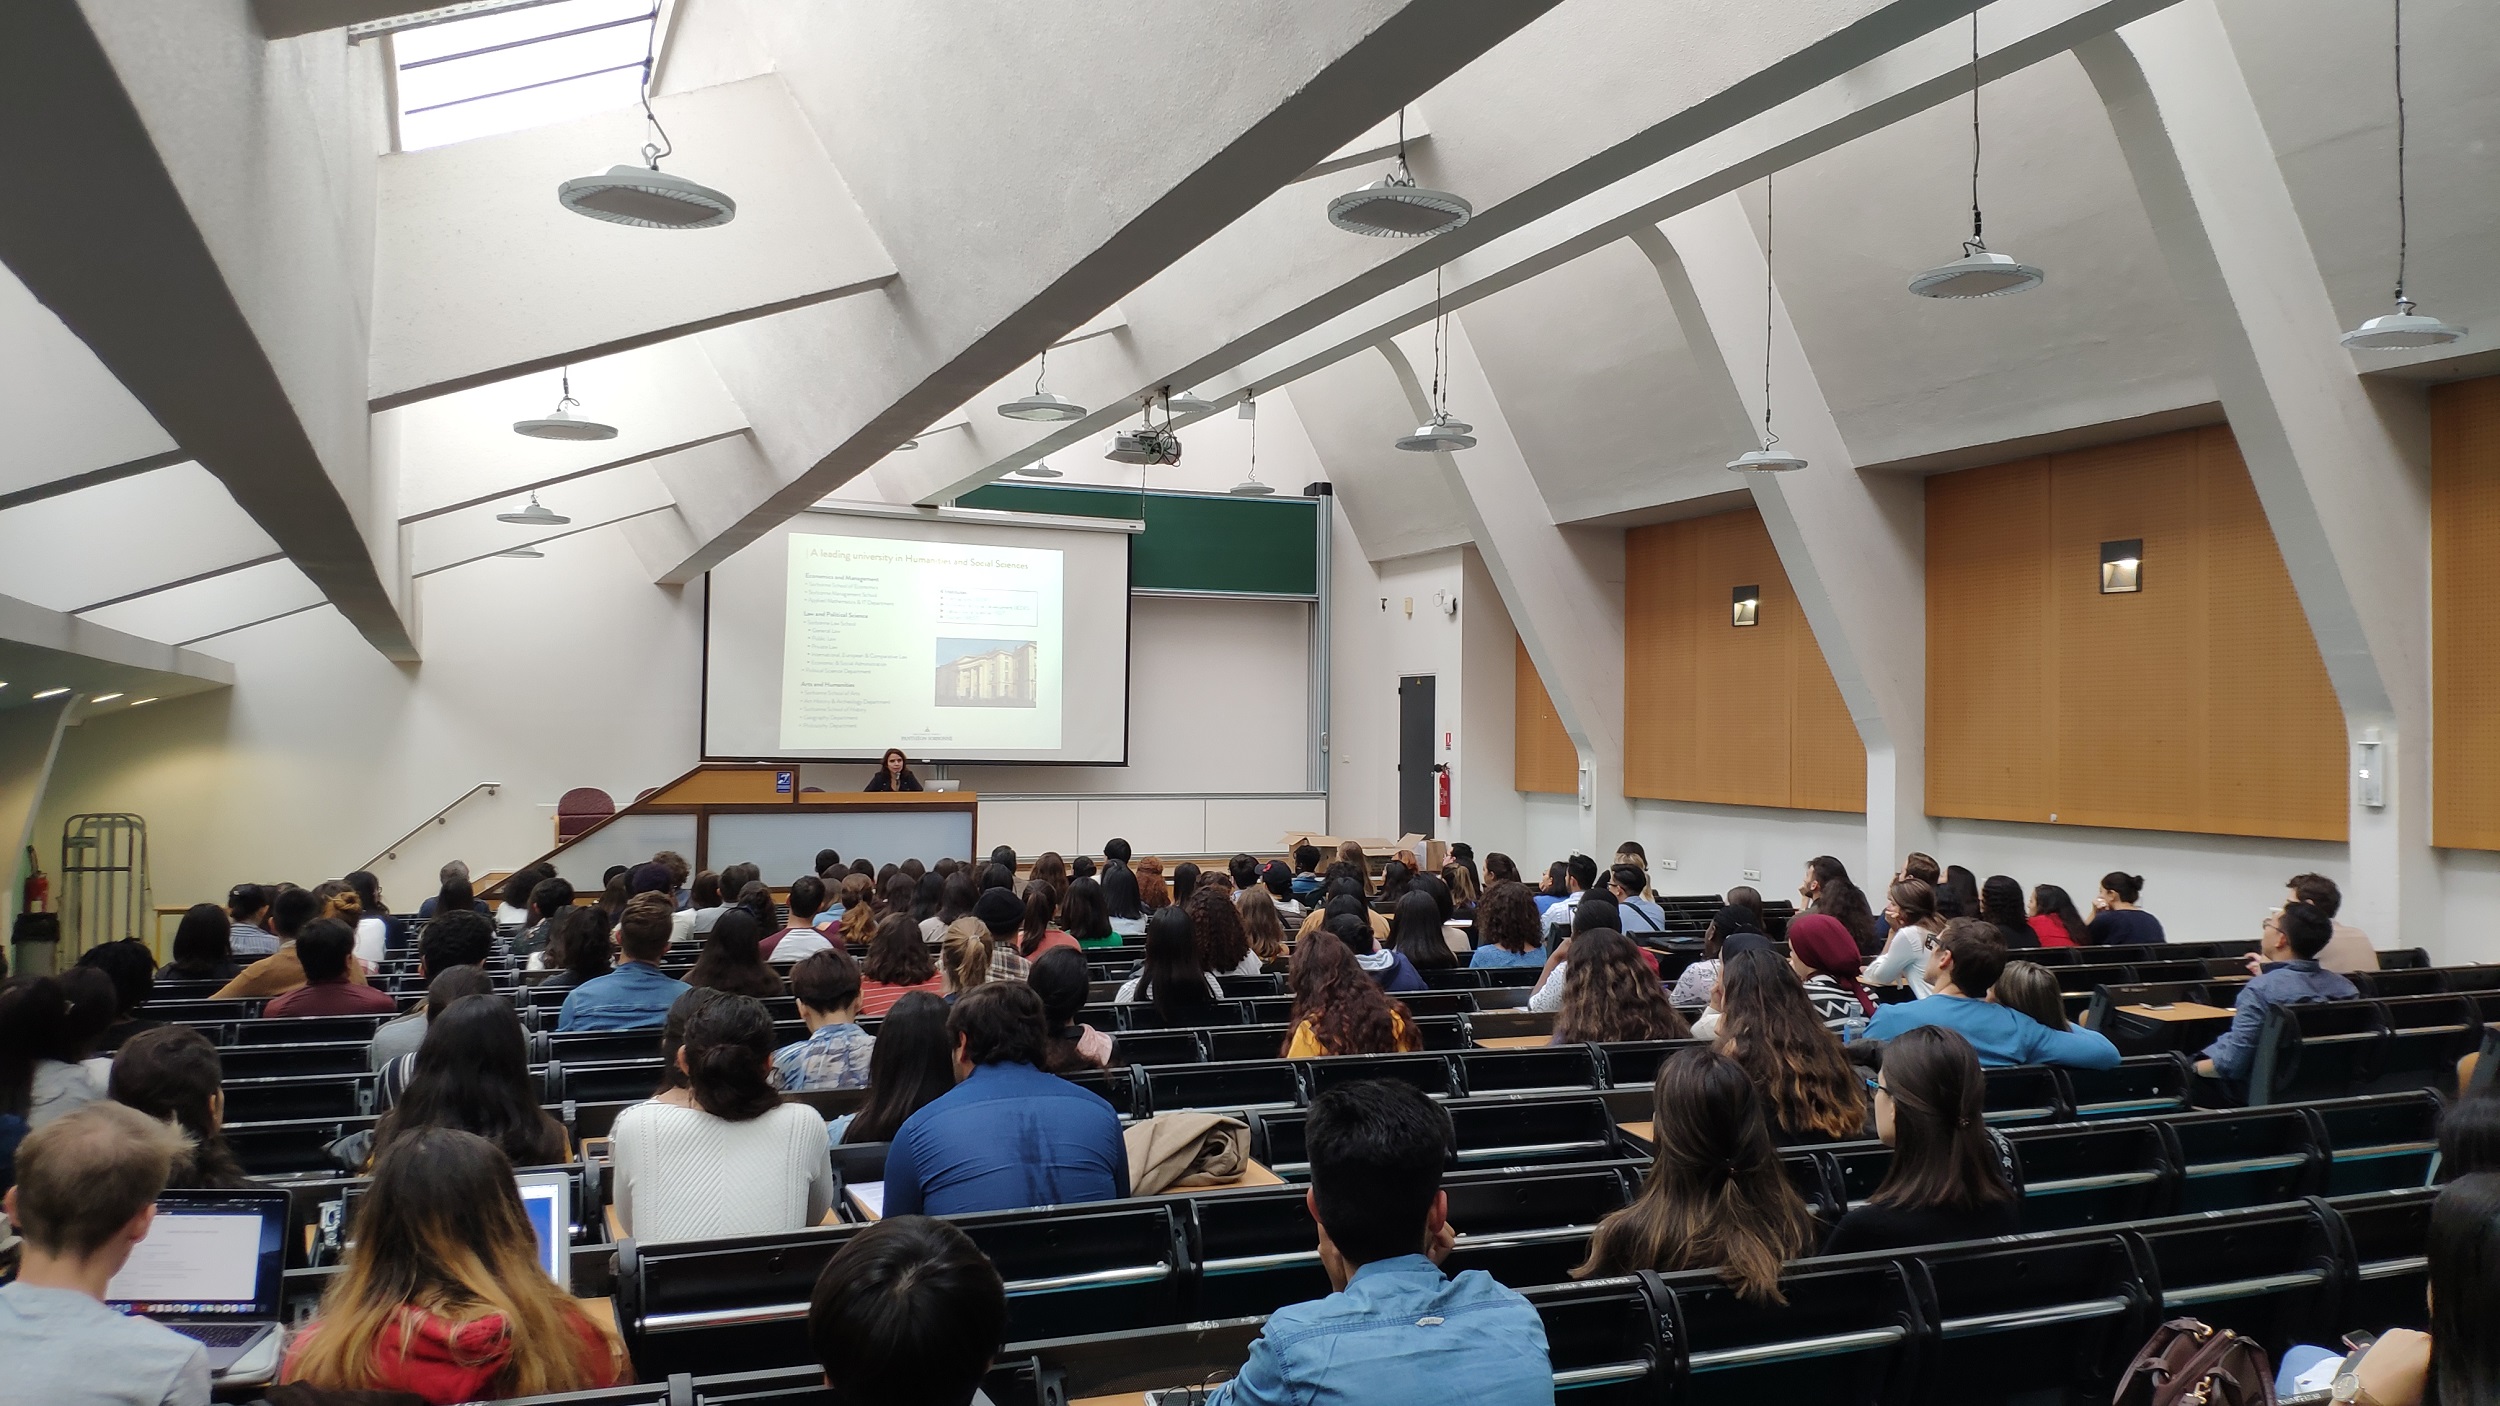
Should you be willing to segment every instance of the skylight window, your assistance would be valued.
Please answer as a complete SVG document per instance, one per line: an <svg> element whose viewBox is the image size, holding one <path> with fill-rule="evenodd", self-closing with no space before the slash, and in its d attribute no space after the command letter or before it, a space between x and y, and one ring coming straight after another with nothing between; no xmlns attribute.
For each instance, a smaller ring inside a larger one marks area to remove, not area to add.
<svg viewBox="0 0 2500 1406"><path fill-rule="evenodd" d="M655 48L661 0L557 0L399 31L394 36L401 150L416 150L553 123L599 111L632 106L639 102L646 60Z"/></svg>

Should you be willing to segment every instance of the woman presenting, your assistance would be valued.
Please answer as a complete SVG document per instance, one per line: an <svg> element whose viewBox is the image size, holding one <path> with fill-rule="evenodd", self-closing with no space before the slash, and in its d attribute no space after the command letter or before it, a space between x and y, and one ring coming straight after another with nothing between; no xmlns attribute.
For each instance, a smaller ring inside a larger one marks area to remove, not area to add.
<svg viewBox="0 0 2500 1406"><path fill-rule="evenodd" d="M863 788L865 792L919 792L923 790L922 782L908 768L906 755L899 749L890 748L884 753L880 767L872 776Z"/></svg>

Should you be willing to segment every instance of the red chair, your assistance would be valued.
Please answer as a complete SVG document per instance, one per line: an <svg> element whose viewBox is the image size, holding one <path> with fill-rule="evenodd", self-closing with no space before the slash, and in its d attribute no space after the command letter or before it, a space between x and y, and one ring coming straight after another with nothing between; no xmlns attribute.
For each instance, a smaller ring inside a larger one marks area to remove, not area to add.
<svg viewBox="0 0 2500 1406"><path fill-rule="evenodd" d="M604 790L592 787L570 789L559 799L556 812L556 843L563 844L572 841L592 826L614 814L617 809L613 800Z"/></svg>

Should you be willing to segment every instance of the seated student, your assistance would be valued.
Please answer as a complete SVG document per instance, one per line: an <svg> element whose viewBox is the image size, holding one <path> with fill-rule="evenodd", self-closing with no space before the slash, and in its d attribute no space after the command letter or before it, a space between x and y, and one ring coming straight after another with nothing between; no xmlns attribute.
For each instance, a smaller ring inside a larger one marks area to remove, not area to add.
<svg viewBox="0 0 2500 1406"><path fill-rule="evenodd" d="M1360 916L1340 911L1329 918L1323 930L1339 938L1353 954L1360 969L1386 992L1405 993L1426 990L1428 984L1405 954L1382 944L1381 937Z"/></svg>
<svg viewBox="0 0 2500 1406"><path fill-rule="evenodd" d="M2073 947L2088 944L2088 930L2066 890L2057 885L2038 885L2031 890L2029 923L2042 947Z"/></svg>
<svg viewBox="0 0 2500 1406"><path fill-rule="evenodd" d="M1152 1004L1165 1026L1204 1024L1214 1019L1214 1007L1224 999L1220 981L1203 967L1192 918L1186 908L1176 905L1158 910L1147 925L1144 957L1137 974L1127 979L1115 992L1114 1004Z"/></svg>
<svg viewBox="0 0 2500 1406"><path fill-rule="evenodd" d="M845 950L833 949L808 956L791 971L790 984L801 1019L810 1033L807 1039L779 1048L772 1057L772 1086L784 1092L863 1088L868 1084L873 1038L856 1023L862 985L858 967Z"/></svg>
<svg viewBox="0 0 2500 1406"><path fill-rule="evenodd" d="M572 885L561 877L548 876L539 879L531 889L529 900L530 923L512 942L511 949L514 954L533 958L543 952L552 939L556 919L573 908L576 894ZM533 969L543 969L543 964L533 964Z"/></svg>
<svg viewBox="0 0 2500 1406"><path fill-rule="evenodd" d="M2317 959L2326 971L2347 974L2358 971L2378 971L2380 966L2377 954L2368 935L2360 929L2340 921L2341 888L2330 878L2312 872L2293 876L2287 883L2287 901L2304 903L2316 908L2332 922L2333 935Z"/></svg>
<svg viewBox="0 0 2500 1406"><path fill-rule="evenodd" d="M498 933L516 934L530 923L533 917L529 904L531 892L539 880L535 870L526 868L507 876L497 891L498 899L491 922Z"/></svg>
<svg viewBox="0 0 2500 1406"><path fill-rule="evenodd" d="M117 1001L110 980L93 968L74 968L67 973L0 983L0 1116L22 1117L26 1128L36 1128L105 1097L102 1073L86 1064L98 1036L111 1021Z"/></svg>
<svg viewBox="0 0 2500 1406"><path fill-rule="evenodd" d="M1397 900L1392 916L1390 942L1393 948L1419 971L1455 968L1457 963L1444 935L1441 908L1431 892L1417 886L1411 888Z"/></svg>
<svg viewBox="0 0 2500 1406"><path fill-rule="evenodd" d="M1296 846L1292 853L1292 870L1291 881L1293 896L1309 904L1311 897L1319 892L1323 882L1317 871L1321 856L1320 848L1307 842Z"/></svg>
<svg viewBox="0 0 2500 1406"><path fill-rule="evenodd" d="M1665 932L1664 910L1652 898L1645 896L1647 877L1637 864L1618 863L1608 873L1607 888L1616 902L1621 930L1628 934Z"/></svg>
<svg viewBox="0 0 2500 1406"><path fill-rule="evenodd" d="M1291 1032L1282 1053L1287 1058L1420 1051L1423 1042L1404 1005L1388 995L1362 970L1344 941L1323 929L1305 940L1296 956L1288 979L1295 1002L1290 1016Z"/></svg>
<svg viewBox="0 0 2500 1406"><path fill-rule="evenodd" d="M2094 915L2085 929L2089 945L2120 946L2163 944L2166 940L2162 924L2155 916L2137 907L2144 881L2142 876L2113 871L2103 877L2093 905Z"/></svg>
<svg viewBox="0 0 2500 1406"><path fill-rule="evenodd" d="M229 981L242 969L232 949L233 926L226 910L204 902L189 908L178 926L172 945L172 960L156 973L158 980Z"/></svg>
<svg viewBox="0 0 2500 1406"><path fill-rule="evenodd" d="M671 912L662 896L647 896L629 903L619 925L618 939L624 960L606 975L580 983L568 993L560 1007L558 1031L641 1029L662 1024L676 999L692 988L660 971L658 963L665 957L671 937Z"/></svg>
<svg viewBox="0 0 2500 1406"><path fill-rule="evenodd" d="M99 943L81 955L76 966L102 972L113 986L115 995L113 1017L95 1039L94 1050L99 1055L108 1055L133 1035L162 1024L139 1014L154 993L156 963L152 951L145 942L128 938Z"/></svg>
<svg viewBox="0 0 2500 1406"><path fill-rule="evenodd" d="M304 986L306 978L294 945L303 928L318 917L321 903L312 890L288 887L271 900L269 922L279 947L270 955L252 962L213 995L218 999L230 999L275 996ZM349 981L362 985L367 978L364 964L351 960Z"/></svg>
<svg viewBox="0 0 2500 1406"><path fill-rule="evenodd" d="M1704 929L1701 958L1688 965L1679 976L1670 993L1672 1001L1681 1008L1700 1005L1708 1001L1724 954L1725 939L1738 933L1760 934L1760 922L1751 909L1727 904L1720 908Z"/></svg>
<svg viewBox="0 0 2500 1406"><path fill-rule="evenodd" d="M949 1008L937 994L917 990L900 998L881 1022L870 1059L868 1094L859 1111L838 1121L832 1136L845 1146L889 1142L906 1120L955 1086L954 1040L947 1028Z"/></svg>
<svg viewBox="0 0 2500 1406"><path fill-rule="evenodd" d="M260 1012L265 1019L301 1016L395 1013L398 1005L392 994L353 979L355 931L342 920L323 918L306 924L291 948L305 983L266 1002Z"/></svg>
<svg viewBox="0 0 2500 1406"><path fill-rule="evenodd" d="M1019 953L1025 906L1011 885L986 888L975 902L971 923L979 928L976 936L983 951L984 980L1022 981L1030 965ZM962 944L949 944L947 951L962 951ZM958 982L958 990L976 983Z"/></svg>
<svg viewBox="0 0 2500 1406"><path fill-rule="evenodd" d="M2482 1406L2500 1399L2500 1335L2490 1331L2494 1314L2500 1313L2500 1175L2467 1175L2443 1188L2433 1204L2427 1239L2429 1332L2390 1327L2366 1347L2343 1357L2333 1373L2333 1400L2368 1406ZM2285 1378L2290 1377L2306 1349L2296 1347L2285 1354ZM2277 1391L2287 1397L2293 1393L2288 1380L2278 1380Z"/></svg>
<svg viewBox="0 0 2500 1406"><path fill-rule="evenodd" d="M16 1151L17 1180L0 1202L24 1243L17 1277L0 1290L0 1400L46 1406L207 1406L211 1388L207 1351L200 1342L143 1318L126 1316L106 1306L103 1292L149 1230L171 1167L188 1155L188 1141L176 1127L117 1104L103 1102L58 1119L28 1135Z"/></svg>
<svg viewBox="0 0 2500 1406"><path fill-rule="evenodd" d="M255 1185L240 1167L222 1133L223 1098L221 1061L216 1047L195 1027L171 1024L142 1032L125 1042L113 1060L108 1091L112 1100L159 1120L175 1122L192 1140L191 1150L169 1171L168 1188L241 1188Z"/></svg>
<svg viewBox="0 0 2500 1406"><path fill-rule="evenodd" d="M1816 1232L1810 1212L1787 1178L1775 1144L1771 1120L1754 1080L1732 1059L1708 1049L1687 1049L1664 1060L1653 1086L1655 1156L1638 1193L1624 1209L1606 1215L1591 1238L1589 1258L1572 1272L1575 1278L1716 1268L1734 1285L1740 1298L1763 1304L1785 1303L1778 1283L1783 1262L1810 1253Z"/></svg>
<svg viewBox="0 0 2500 1406"><path fill-rule="evenodd" d="M1864 967L1863 980L1868 985L1906 985L1916 999L1930 994L1925 975L1926 958L1945 922L1938 912L1936 890L1922 880L1906 878L1892 882L1882 917L1890 926L1884 948Z"/></svg>
<svg viewBox="0 0 2500 1406"><path fill-rule="evenodd" d="M481 966L466 965L449 968L429 982L421 1007L430 1023L439 1018L457 1001L474 996L493 996L510 1001L495 990L491 978ZM374 1111L387 1113L413 1078L418 1053L414 1050L391 1059L376 1071ZM603 930L597 940L604 946L606 938ZM459 914L470 910L452 910Z"/></svg>
<svg viewBox="0 0 2500 1406"><path fill-rule="evenodd" d="M1130 1194L1129 1169L1118 1116L1104 1098L1039 1068L1047 1053L1048 1029L1041 999L1022 983L988 983L960 997L948 1015L947 1031L955 1040L956 1086L910 1116L894 1134L884 1173L884 1212L890 1215L958 1215L981 1211L1119 1199Z"/></svg>
<svg viewBox="0 0 2500 1406"><path fill-rule="evenodd" d="M470 869L464 861L454 860L444 864L438 872L438 894L422 900L415 916L428 919L440 912L475 906Z"/></svg>
<svg viewBox="0 0 2500 1406"><path fill-rule="evenodd" d="M671 916L671 942L679 945L692 941L693 910L680 907L678 901L679 876L667 864L654 860L628 870L626 881L627 902L647 894L656 895L664 901Z"/></svg>
<svg viewBox="0 0 2500 1406"><path fill-rule="evenodd" d="M245 883L231 888L226 911L229 925L229 950L234 957L248 961L272 954L278 949L279 941L264 925L270 917L273 894L269 888L257 884Z"/></svg>
<svg viewBox="0 0 2500 1406"><path fill-rule="evenodd" d="M2053 972L2033 961L2009 960L1992 987L1988 998L1991 1002L2019 1011L2053 1031L2072 1029L2072 1022L2068 1019L2064 997Z"/></svg>
<svg viewBox="0 0 2500 1406"><path fill-rule="evenodd" d="M1253 949L1234 898L1214 888L1202 887L1184 907L1188 913L1202 968L1217 977L1258 975L1265 963Z"/></svg>
<svg viewBox="0 0 2500 1406"><path fill-rule="evenodd" d="M1112 926L1107 900L1101 881L1093 876L1078 876L1072 878L1061 905L1060 926L1083 950L1118 947L1124 939Z"/></svg>
<svg viewBox="0 0 2500 1406"><path fill-rule="evenodd" d="M1839 920L1820 914L1804 914L1790 920L1786 932L1790 963L1804 983L1804 989L1818 1016L1828 1024L1872 1017L1878 1004L1859 979L1864 960L1853 937Z"/></svg>
<svg viewBox="0 0 2500 1406"><path fill-rule="evenodd" d="M449 1128L475 1134L495 1144L515 1166L542 1166L566 1162L570 1149L563 1125L543 1109L530 1080L526 1039L517 1012L503 996L490 994L455 999L429 1026L405 1087L376 1126L373 1157L378 1164L399 1144L430 1128Z"/></svg>
<svg viewBox="0 0 2500 1406"><path fill-rule="evenodd" d="M1543 966L1545 954L1533 902L1525 886L1513 880L1494 882L1478 901L1475 918L1476 935L1481 943L1473 951L1468 965L1473 968L1530 968Z"/></svg>
<svg viewBox="0 0 2500 1406"><path fill-rule="evenodd" d="M468 910L456 910L429 921L419 939L419 973L429 982L454 968L481 965L491 953L495 934L483 916ZM377 1071L399 1057L415 1053L424 1040L431 1005L430 1001L380 1026L367 1046L367 1067Z"/></svg>
<svg viewBox="0 0 2500 1406"><path fill-rule="evenodd" d="M1309 908L1302 895L1296 892L1293 869L1282 861L1270 861L1259 869L1256 887L1266 892L1282 924L1297 924Z"/></svg>
<svg viewBox="0 0 2500 1406"><path fill-rule="evenodd" d="M1820 1020L1791 965L1774 950L1764 947L1739 951L1722 962L1713 1005L1722 1014L1715 1031L1716 1048L1734 1059L1761 1091L1773 1138L1782 1145L1859 1139L1865 1136L1867 1109L1862 1078L1846 1056L1840 1038Z"/></svg>
<svg viewBox="0 0 2500 1406"><path fill-rule="evenodd" d="M2278 1005L2354 999L2359 991L2344 975L2324 970L2317 958L2332 937L2332 922L2315 906L2293 902L2268 918L2261 931L2260 954L2249 959L2254 973L2235 998L2233 1024L2206 1049L2196 1065L2196 1073L2221 1081L2233 1096L2244 1099L2255 1060L2257 1038L2269 1010Z"/></svg>
<svg viewBox="0 0 2500 1406"><path fill-rule="evenodd" d="M2114 1068L2122 1057L2108 1038L2092 1030L2052 1030L2026 1014L1987 999L2005 964L2005 951L1993 925L1977 917L1950 920L1927 958L1926 982L1933 994L1924 999L1881 1006L1858 1039L1887 1040L1919 1027L1942 1026L1955 1030L1969 1042L1983 1065L2055 1064L2094 1069Z"/></svg>
<svg viewBox="0 0 2500 1406"><path fill-rule="evenodd" d="M834 1400L845 1406L990 1406L979 1386L1004 1343L1007 1308L1004 1284L992 1264L963 1232L941 1220L915 1215L886 1218L855 1236L827 1263L814 1288L808 1315L808 1339Z"/></svg>
<svg viewBox="0 0 2500 1406"><path fill-rule="evenodd" d="M699 937L707 932L729 905L729 896L724 896L721 873L705 869L691 876L689 892L689 908L693 916L690 925L691 935Z"/></svg>
<svg viewBox="0 0 2500 1406"><path fill-rule="evenodd" d="M296 1334L287 1351L280 1379L319 1389L411 1393L429 1406L607 1387L630 1376L622 1347L539 1265L536 1236L519 1198L511 1163L491 1142L469 1133L434 1127L414 1134L381 1159L357 1214L357 1235L311 1322Z"/></svg>
<svg viewBox="0 0 2500 1406"><path fill-rule="evenodd" d="M1616 932L1617 910L1608 894L1585 894L1571 909L1570 935L1554 942L1554 930L1549 927L1546 935L1550 943L1544 961L1544 969L1532 988L1526 1008L1550 1013L1561 1009L1573 936L1599 930ZM1635 943L1633 948L1654 976L1659 970L1658 957Z"/></svg>
<svg viewBox="0 0 2500 1406"><path fill-rule="evenodd" d="M1305 1125L1311 1179L1305 1202L1318 1226L1320 1258L1335 1292L1317 1301L1284 1307L1269 1316L1238 1375L1209 1394L1208 1406L1433 1406L1460 1400L1475 1406L1548 1406L1556 1399L1543 1320L1526 1299L1479 1269L1448 1277L1440 1266L1455 1244L1441 1182L1452 1133L1447 1112L1408 1083L1384 1080L1340 1084L1312 1100Z"/></svg>
<svg viewBox="0 0 2500 1406"><path fill-rule="evenodd" d="M1026 983L1042 1001L1050 1034L1048 1052L1041 1067L1055 1075L1107 1068L1114 1049L1114 1037L1077 1019L1090 997L1090 967L1079 949L1054 947L1032 963Z"/></svg>
<svg viewBox="0 0 2500 1406"><path fill-rule="evenodd" d="M1296 940L1316 930L1338 912L1355 912L1365 918L1378 945L1388 944L1391 933L1390 918L1386 913L1373 909L1366 898L1365 880L1358 866L1345 860L1331 865L1327 882L1311 912L1306 914L1296 934Z"/></svg>
<svg viewBox="0 0 2500 1406"><path fill-rule="evenodd" d="M686 1021L684 1040L673 1062L687 1080L619 1113L612 1130L616 1212L624 1231L645 1242L795 1230L819 1223L832 1204L833 1182L824 1120L804 1102L783 1102L770 1082L774 1023L763 1005L751 997L716 995Z"/></svg>
<svg viewBox="0 0 2500 1406"><path fill-rule="evenodd" d="M908 914L893 914L879 922L862 968L862 991L859 1015L871 1018L884 1016L903 997L918 991L941 997L944 993L944 979Z"/></svg>
<svg viewBox="0 0 2500 1406"><path fill-rule="evenodd" d="M1570 941L1570 962L1558 964L1550 984L1562 987L1552 1040L1557 1045L1689 1038L1692 1032L1689 1024L1670 1002L1655 970L1644 961L1637 945L1622 933L1602 928L1575 934Z"/></svg>
<svg viewBox="0 0 2500 1406"><path fill-rule="evenodd" d="M1134 936L1142 934L1149 909L1145 906L1141 881L1135 870L1125 864L1111 864L1106 867L1100 877L1106 905L1108 926L1116 936Z"/></svg>
<svg viewBox="0 0 2500 1406"><path fill-rule="evenodd" d="M1549 945L1558 942L1574 930L1574 917L1578 905L1598 883L1599 872L1594 860L1588 855L1574 853L1563 865L1564 891L1555 902L1542 908L1542 921L1547 933Z"/></svg>
<svg viewBox="0 0 2500 1406"><path fill-rule="evenodd" d="M762 928L744 909L725 913L705 936L696 962L683 979L688 985L765 999L786 994L788 988L781 974L773 970L761 954Z"/></svg>
<svg viewBox="0 0 2500 1406"><path fill-rule="evenodd" d="M1837 1224L1821 1250L1825 1256L2011 1235L2019 1230L2019 1209L2008 1146L1984 1122L1984 1079L1972 1045L1950 1027L1926 1026L1905 1031L1884 1046L1881 1075L1871 1081L1878 1137L1895 1152L1881 1184Z"/></svg>
<svg viewBox="0 0 2500 1406"><path fill-rule="evenodd" d="M1059 926L1057 919L1062 892L1067 886L1063 875L1059 883L1028 882L1013 946L1016 955L1028 965L1047 951L1062 949L1077 950L1080 946L1077 940Z"/></svg>
<svg viewBox="0 0 2500 1406"><path fill-rule="evenodd" d="M790 887L787 900L790 917L788 926L763 939L760 949L765 959L778 965L789 966L817 952L828 950L832 944L815 926L816 917L824 909L827 895L823 879L811 874L795 879Z"/></svg>
<svg viewBox="0 0 2500 1406"><path fill-rule="evenodd" d="M2451 1103L2440 1117L2438 1179L2457 1178L2484 1172L2500 1172L2500 1091L2489 1088L2468 1093Z"/></svg>
<svg viewBox="0 0 2500 1406"><path fill-rule="evenodd" d="M609 924L596 906L574 906L557 915L551 924L548 945L531 959L533 963L543 962L547 975L538 984L542 989L567 990L611 972L614 954Z"/></svg>
<svg viewBox="0 0 2500 1406"><path fill-rule="evenodd" d="M1235 899L1233 905L1240 922L1251 960L1255 961L1259 970L1265 971L1286 961L1289 955L1285 920L1269 887L1261 885L1242 892Z"/></svg>

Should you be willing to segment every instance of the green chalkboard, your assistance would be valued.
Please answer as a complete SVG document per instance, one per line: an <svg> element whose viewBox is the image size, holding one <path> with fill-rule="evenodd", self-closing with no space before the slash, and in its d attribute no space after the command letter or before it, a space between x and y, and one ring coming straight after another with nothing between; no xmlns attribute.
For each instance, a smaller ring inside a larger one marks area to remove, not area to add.
<svg viewBox="0 0 2500 1406"><path fill-rule="evenodd" d="M955 500L960 507L1144 522L1144 529L1130 536L1132 589L1313 596L1317 594L1317 500L1297 497L1256 498L992 482Z"/></svg>

